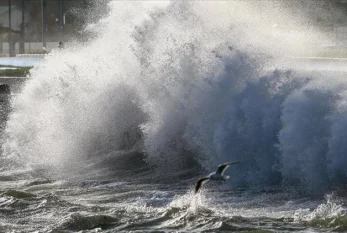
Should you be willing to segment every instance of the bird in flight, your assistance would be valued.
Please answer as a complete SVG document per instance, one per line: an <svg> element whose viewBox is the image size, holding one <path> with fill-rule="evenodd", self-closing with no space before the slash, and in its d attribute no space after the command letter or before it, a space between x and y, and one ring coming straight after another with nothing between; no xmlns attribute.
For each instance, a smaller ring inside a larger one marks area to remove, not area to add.
<svg viewBox="0 0 347 233"><path fill-rule="evenodd" d="M225 181L230 178L228 177L230 176L223 175L223 174L228 167L233 164L237 164L240 162L238 161L234 162L225 163L220 165L219 164L217 171L212 173L206 177L199 179L195 187L195 193L199 193L198 192L201 188L204 183L210 180L220 180Z"/></svg>

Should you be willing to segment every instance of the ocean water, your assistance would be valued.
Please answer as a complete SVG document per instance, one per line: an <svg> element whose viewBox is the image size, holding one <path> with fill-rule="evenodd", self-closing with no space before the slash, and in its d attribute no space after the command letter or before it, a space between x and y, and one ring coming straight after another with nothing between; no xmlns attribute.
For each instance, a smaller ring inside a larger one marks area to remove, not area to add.
<svg viewBox="0 0 347 233"><path fill-rule="evenodd" d="M338 64L324 61L306 63L296 58L307 56L316 45L328 38L318 30L305 27L304 18L293 17L291 11L260 1L256 4L252 1L143 1L109 1L109 12L97 22L85 26L87 37L83 43L71 41L66 49L48 54L31 72L30 76L12 96L1 96L0 232L265 232L347 232L346 198L347 158L347 94L346 69L342 61ZM218 164L229 161L241 161L224 172L232 177L226 182L207 182L199 194L193 194L196 180L215 170Z"/></svg>
<svg viewBox="0 0 347 233"><path fill-rule="evenodd" d="M27 67L30 66L36 66L40 64L43 58L41 56L33 55L32 56L28 56L26 57L22 56L18 57L0 57L0 65L7 66ZM2 68L3 70L3 67Z"/></svg>

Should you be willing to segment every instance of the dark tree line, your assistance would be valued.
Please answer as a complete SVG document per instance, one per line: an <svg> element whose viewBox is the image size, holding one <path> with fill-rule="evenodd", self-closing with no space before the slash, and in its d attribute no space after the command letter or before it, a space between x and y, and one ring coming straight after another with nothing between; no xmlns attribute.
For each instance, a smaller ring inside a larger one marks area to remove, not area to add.
<svg viewBox="0 0 347 233"><path fill-rule="evenodd" d="M107 3L111 0L63 0L65 16L65 23L63 29L61 26L61 0L43 0L44 16L44 36L46 41L55 41L60 40L63 31L64 39L68 39L68 37L83 38L83 29L85 25L96 20L105 15L107 8ZM300 17L313 26L318 27L330 27L333 25L347 25L347 0L274 0L272 1L280 2L282 6L293 12L294 17ZM21 31L25 32L23 36L25 41L42 41L42 0L11 0L11 5L21 11L24 7L24 24L20 26L20 30L12 28L12 39L18 41ZM0 28L0 33L9 33L9 29L4 24ZM0 0L6 2L9 0Z"/></svg>
<svg viewBox="0 0 347 233"><path fill-rule="evenodd" d="M96 19L102 15L106 10L108 0L43 0L43 2L40 0L11 0L12 7L22 11L24 8L24 25L20 25L20 29L24 26L24 36L25 41L42 41L42 27L43 25L45 39L48 41L57 41L57 38L60 37L63 30L65 37L80 37L84 27L87 23ZM64 24L62 29L62 24L61 5L63 1L64 19ZM15 34L20 32L13 29L11 30L14 32L13 39L17 37ZM42 2L43 4L43 13L44 23L42 26ZM4 28L4 32L9 29Z"/></svg>

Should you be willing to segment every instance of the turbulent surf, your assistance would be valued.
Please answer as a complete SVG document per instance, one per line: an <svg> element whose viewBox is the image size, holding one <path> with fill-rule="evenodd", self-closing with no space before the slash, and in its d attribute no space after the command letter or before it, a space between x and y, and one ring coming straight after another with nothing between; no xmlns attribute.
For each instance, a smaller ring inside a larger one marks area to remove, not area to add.
<svg viewBox="0 0 347 233"><path fill-rule="evenodd" d="M31 70L30 79L23 84L19 92L3 103L1 135L0 200L1 232L129 232L216 232L259 231L266 232L345 231L347 226L344 190L347 173L346 143L347 129L347 84L345 77L347 66L316 66L301 58L308 55L312 46L327 38L318 30L308 31L298 18L279 8L264 9L261 5L245 1L213 2L206 1L140 2L109 1L109 13L100 20L84 27L88 37L83 43L71 40L62 51L52 51L39 66ZM207 183L198 194L194 194L194 184L203 175L216 169L217 165L230 161L240 161L239 165L229 168L232 178L224 183ZM289 32L279 30L273 22L285 24Z"/></svg>

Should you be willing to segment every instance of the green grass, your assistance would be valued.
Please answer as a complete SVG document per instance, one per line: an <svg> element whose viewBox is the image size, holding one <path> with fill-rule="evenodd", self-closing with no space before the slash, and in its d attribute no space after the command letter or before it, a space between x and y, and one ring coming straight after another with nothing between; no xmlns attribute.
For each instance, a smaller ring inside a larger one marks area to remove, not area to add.
<svg viewBox="0 0 347 233"><path fill-rule="evenodd" d="M20 68L22 67L10 65L4 65L0 64L0 68L3 67L7 67L16 68Z"/></svg>
<svg viewBox="0 0 347 233"><path fill-rule="evenodd" d="M29 70L33 67L23 67L5 66L1 66L0 64L0 67L13 67L18 69L8 69L0 70L0 77L25 77L29 74Z"/></svg>

